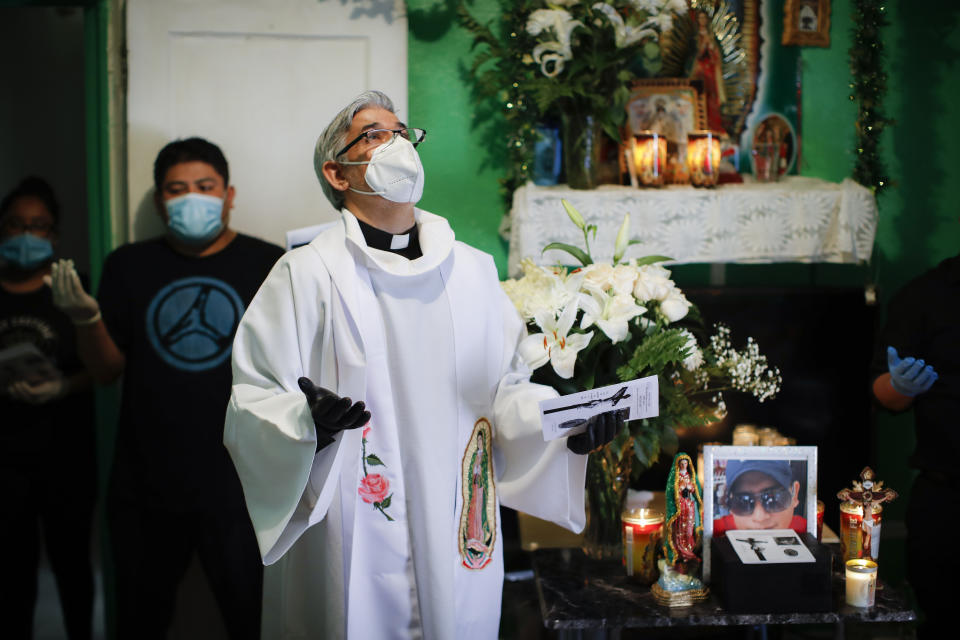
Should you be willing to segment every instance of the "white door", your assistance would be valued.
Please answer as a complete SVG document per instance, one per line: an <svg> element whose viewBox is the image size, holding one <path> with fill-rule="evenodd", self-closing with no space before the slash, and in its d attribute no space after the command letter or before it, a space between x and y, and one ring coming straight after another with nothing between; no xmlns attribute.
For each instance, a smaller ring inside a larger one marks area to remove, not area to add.
<svg viewBox="0 0 960 640"><path fill-rule="evenodd" d="M282 245L286 230L331 221L336 213L323 196L312 166L313 149L318 135L338 111L364 89L380 89L394 100L401 119L407 116L407 24L401 0L127 0L128 87L127 120L129 216L128 239L143 239L163 232L153 204L153 162L158 151L170 140L197 135L218 144L226 155L236 195L231 227Z"/></svg>

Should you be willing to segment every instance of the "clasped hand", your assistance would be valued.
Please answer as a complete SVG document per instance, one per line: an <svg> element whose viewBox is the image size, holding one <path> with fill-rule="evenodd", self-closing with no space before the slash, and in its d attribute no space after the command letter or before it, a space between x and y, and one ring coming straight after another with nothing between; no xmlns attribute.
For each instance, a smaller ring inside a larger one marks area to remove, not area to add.
<svg viewBox="0 0 960 640"><path fill-rule="evenodd" d="M919 360L913 357L900 358L896 349L892 346L888 346L887 351L888 366L891 384L894 390L903 395L913 397L930 389L934 382L938 379L938 375L931 365L925 365L924 359Z"/></svg>
<svg viewBox="0 0 960 640"><path fill-rule="evenodd" d="M622 430L625 420L626 411L622 409L616 409L592 416L585 421L587 427L586 431L567 437L567 448L574 453L581 455L587 454L609 443Z"/></svg>
<svg viewBox="0 0 960 640"><path fill-rule="evenodd" d="M54 305L65 313L75 324L84 325L94 324L100 317L100 308L98 302L84 290L72 260L62 259L51 264L51 273L43 277L44 283L51 287Z"/></svg>
<svg viewBox="0 0 960 640"><path fill-rule="evenodd" d="M11 383L7 388L7 395L16 400L33 405L40 405L57 399L64 395L65 389L65 385L62 378L56 378L36 383L31 383L21 380Z"/></svg>
<svg viewBox="0 0 960 640"><path fill-rule="evenodd" d="M317 451L334 442L334 435L343 430L354 429L364 425L369 421L371 416L370 412L365 410L365 404L361 401L354 403L347 397L342 398L334 393L324 388L316 386L309 378L301 377L298 381L298 385L307 398L307 403L317 430Z"/></svg>

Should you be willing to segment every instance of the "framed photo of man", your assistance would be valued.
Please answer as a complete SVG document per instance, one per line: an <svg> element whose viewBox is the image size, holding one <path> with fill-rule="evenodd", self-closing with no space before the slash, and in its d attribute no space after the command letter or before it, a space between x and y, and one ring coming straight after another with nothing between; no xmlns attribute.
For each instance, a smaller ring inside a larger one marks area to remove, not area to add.
<svg viewBox="0 0 960 640"><path fill-rule="evenodd" d="M830 0L786 0L784 10L784 26L782 38L782 45L816 46L830 47Z"/></svg>
<svg viewBox="0 0 960 640"><path fill-rule="evenodd" d="M817 446L704 446L703 455L704 476L703 481L704 579L709 581L710 567L710 546L713 538L725 535L728 531L740 529L791 529L799 533L816 534L817 476Z"/></svg>

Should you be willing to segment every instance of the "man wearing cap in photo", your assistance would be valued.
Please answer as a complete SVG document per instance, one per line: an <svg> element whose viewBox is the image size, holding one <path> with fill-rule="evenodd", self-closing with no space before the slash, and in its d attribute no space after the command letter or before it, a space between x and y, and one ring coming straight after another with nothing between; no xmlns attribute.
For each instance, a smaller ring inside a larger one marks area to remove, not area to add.
<svg viewBox="0 0 960 640"><path fill-rule="evenodd" d="M723 535L727 530L742 529L791 529L803 533L807 527L806 518L793 513L799 502L800 482L794 479L789 461L783 460L729 460L726 467L727 489L723 504L730 513L713 521L713 532L715 536Z"/></svg>

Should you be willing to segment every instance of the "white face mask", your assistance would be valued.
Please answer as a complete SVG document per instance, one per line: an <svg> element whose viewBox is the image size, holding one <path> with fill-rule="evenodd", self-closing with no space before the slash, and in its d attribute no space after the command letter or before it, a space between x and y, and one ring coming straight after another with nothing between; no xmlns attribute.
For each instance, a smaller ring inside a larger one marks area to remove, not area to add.
<svg viewBox="0 0 960 640"><path fill-rule="evenodd" d="M378 195L388 200L398 203L416 203L422 198L424 183L424 172L419 156L411 142L405 138L397 136L392 142L382 145L374 150L369 161L342 161L341 165L368 165L365 176L366 183L373 191L359 191L349 186L349 190L362 195Z"/></svg>

